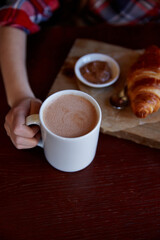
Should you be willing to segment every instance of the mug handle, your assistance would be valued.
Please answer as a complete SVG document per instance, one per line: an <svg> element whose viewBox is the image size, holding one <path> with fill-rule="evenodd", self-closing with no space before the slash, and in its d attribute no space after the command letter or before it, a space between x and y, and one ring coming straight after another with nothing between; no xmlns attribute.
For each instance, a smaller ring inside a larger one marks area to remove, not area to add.
<svg viewBox="0 0 160 240"><path fill-rule="evenodd" d="M40 126L40 123L39 114L33 114L26 117L26 125L28 126L32 125L36 125ZM43 145L42 140L41 138L37 145L38 146L43 148Z"/></svg>

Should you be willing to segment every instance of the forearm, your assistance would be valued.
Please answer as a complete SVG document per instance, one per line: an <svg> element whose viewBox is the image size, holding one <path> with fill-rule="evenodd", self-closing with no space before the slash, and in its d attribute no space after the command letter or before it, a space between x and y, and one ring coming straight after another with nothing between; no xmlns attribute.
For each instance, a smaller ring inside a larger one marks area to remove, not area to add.
<svg viewBox="0 0 160 240"><path fill-rule="evenodd" d="M34 95L30 87L28 80L27 72L26 67L26 40L27 38L25 33L21 30L15 28L9 27L2 27L0 30L0 62L1 70L5 87L7 98L8 104L12 107L22 100L29 97L34 97Z"/></svg>

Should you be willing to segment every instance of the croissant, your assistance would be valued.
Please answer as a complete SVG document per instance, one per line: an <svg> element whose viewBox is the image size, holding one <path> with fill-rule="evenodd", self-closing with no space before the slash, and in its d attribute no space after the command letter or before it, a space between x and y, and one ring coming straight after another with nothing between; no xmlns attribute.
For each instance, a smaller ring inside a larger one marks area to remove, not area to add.
<svg viewBox="0 0 160 240"><path fill-rule="evenodd" d="M135 115L140 118L145 118L150 114L157 111L160 107L160 50L157 46L153 45L153 46L148 47L145 51L132 66L128 74L127 79L127 92L132 110Z"/></svg>

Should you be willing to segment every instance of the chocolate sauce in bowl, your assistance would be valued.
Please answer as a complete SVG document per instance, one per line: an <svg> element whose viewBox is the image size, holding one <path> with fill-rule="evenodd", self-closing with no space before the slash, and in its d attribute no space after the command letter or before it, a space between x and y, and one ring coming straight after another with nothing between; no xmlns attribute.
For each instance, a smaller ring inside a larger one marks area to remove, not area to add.
<svg viewBox="0 0 160 240"><path fill-rule="evenodd" d="M93 61L86 64L80 68L80 71L83 77L89 82L96 84L102 84L108 82L111 78L111 70L107 62L103 61L100 61L96 60L98 61Z"/></svg>

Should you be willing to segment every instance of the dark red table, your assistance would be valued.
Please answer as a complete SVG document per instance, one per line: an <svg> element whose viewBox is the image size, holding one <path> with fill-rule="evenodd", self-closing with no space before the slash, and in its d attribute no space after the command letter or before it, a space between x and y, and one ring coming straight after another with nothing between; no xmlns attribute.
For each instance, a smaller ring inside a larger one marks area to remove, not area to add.
<svg viewBox="0 0 160 240"><path fill-rule="evenodd" d="M9 109L6 101L3 84L1 80L0 85L0 94L1 98L0 111L0 220L0 240L74 240L78 239L83 240L159 240L160 238L160 150L154 149L121 139L107 135L100 134L99 142L96 156L93 162L89 167L82 171L74 173L64 173L54 169L47 162L44 157L43 150L38 147L30 150L17 150L12 144L10 140L7 136L3 127L4 117ZM156 24L149 24L145 26L131 27L111 27L103 25L94 27L75 28L73 27L49 27L42 31L29 37L28 46L28 71L31 84L37 96L43 100L47 94L75 39L81 37L94 39L135 49L143 48L151 44L156 44L160 46L160 25Z"/></svg>

